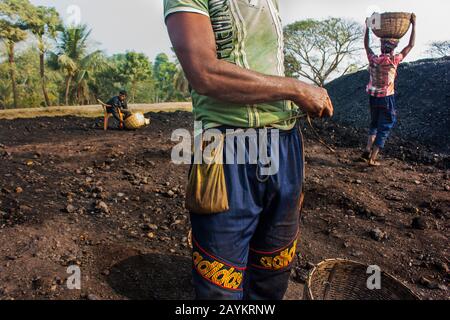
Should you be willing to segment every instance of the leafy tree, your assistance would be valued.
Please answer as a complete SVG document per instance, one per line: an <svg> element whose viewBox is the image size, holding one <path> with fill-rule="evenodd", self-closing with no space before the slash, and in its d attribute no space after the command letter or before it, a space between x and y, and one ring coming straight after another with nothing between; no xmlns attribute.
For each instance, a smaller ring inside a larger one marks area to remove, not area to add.
<svg viewBox="0 0 450 320"><path fill-rule="evenodd" d="M46 107L51 105L46 86L45 67L45 56L47 49L46 37L52 39L56 39L57 31L61 26L61 21L58 13L55 9L42 6L37 6L33 11L30 19L26 23L27 27L35 36L37 40L39 53L40 73L40 79Z"/></svg>
<svg viewBox="0 0 450 320"><path fill-rule="evenodd" d="M17 108L18 104L18 93L16 79L15 52L15 47L17 43L23 41L27 38L27 34L23 27L23 19L27 14L30 5L27 0L0 0L0 39L4 44L7 51L9 66L9 71L13 95L14 107Z"/></svg>
<svg viewBox="0 0 450 320"><path fill-rule="evenodd" d="M363 29L361 25L355 22L337 18L330 18L325 20L319 21L310 19L296 22L285 27L284 31L285 39L286 56L285 65L289 76L306 78L319 86L323 87L330 78L334 76L342 76L357 68L357 64L352 60L352 56L361 49L361 45L363 37Z"/></svg>
<svg viewBox="0 0 450 320"><path fill-rule="evenodd" d="M79 66L78 71L75 78L75 94L77 102L79 105L90 104L93 97L95 101L95 97L92 93L97 81L96 77L97 73L102 71L107 68L107 59L101 51L95 51L84 58L80 62Z"/></svg>
<svg viewBox="0 0 450 320"><path fill-rule="evenodd" d="M18 95L16 79L15 53L15 45L19 42L25 40L27 36L26 32L6 21L0 21L0 38L4 43L7 51L8 57L10 78L12 86L13 98L14 104L14 108L17 108L18 104Z"/></svg>
<svg viewBox="0 0 450 320"><path fill-rule="evenodd" d="M68 105L72 103L85 104L92 102L93 98L111 96L121 88L129 90L131 102L153 102L186 100L188 96L188 83L178 62L172 62L166 54L158 54L153 64L143 53L129 52L108 57L94 47L90 41L90 31L86 25L64 27L56 10L45 6L34 6L27 0L0 0L0 109L12 105L17 108L19 101L27 107L46 106L64 103ZM31 33L36 42L27 41L17 53L17 43L27 39Z"/></svg>
<svg viewBox="0 0 450 320"><path fill-rule="evenodd" d="M91 77L91 81L89 85L92 94L96 97L100 97L104 100L113 95L117 93L119 89L123 88L123 78L119 70L119 62L118 55L114 55L110 57L104 57L103 67L94 71L93 75Z"/></svg>
<svg viewBox="0 0 450 320"><path fill-rule="evenodd" d="M30 47L20 51L16 56L16 65L18 89L21 99L20 99L22 107L45 106L45 104L42 98L41 85L39 71L39 61L36 57L36 47Z"/></svg>
<svg viewBox="0 0 450 320"><path fill-rule="evenodd" d="M130 68L130 60L134 60L129 55L127 61L126 54L117 54L106 58L106 67L95 74L91 83L91 89L95 94L95 95L104 99L116 94L121 89L127 89L131 94L131 101L135 103L150 103L155 101L155 81L152 76L152 66L151 61L143 62L144 66L148 64L148 67L141 68L145 71L143 76L138 73L131 72L132 68ZM148 72L148 77L144 74Z"/></svg>
<svg viewBox="0 0 450 320"><path fill-rule="evenodd" d="M175 89L179 92L179 94L183 99L184 100L189 98L190 97L189 86L189 82L177 58L175 62L177 69L177 71L174 77L174 85Z"/></svg>
<svg viewBox="0 0 450 320"><path fill-rule="evenodd" d="M152 71L151 64L148 58L145 54L141 53L131 52L126 52L122 57L119 69L119 71L122 77L122 81L129 82L130 84L131 102L134 103L135 102L137 87L138 83L148 80L152 77Z"/></svg>
<svg viewBox="0 0 450 320"><path fill-rule="evenodd" d="M450 40L448 41L437 41L430 43L428 51L428 53L434 57L441 57L450 56Z"/></svg>
<svg viewBox="0 0 450 320"><path fill-rule="evenodd" d="M103 62L101 51L90 51L88 42L91 32L86 25L80 25L65 27L57 40L57 52L52 55L53 65L58 67L64 71L66 79L65 84L65 104L69 106L69 99L73 80L75 82L75 95L79 103L82 103L88 99L88 89L87 82L93 69L99 68Z"/></svg>
<svg viewBox="0 0 450 320"><path fill-rule="evenodd" d="M174 78L177 73L177 67L175 63L169 61L168 55L161 53L156 56L153 68L153 76L156 82L156 102L173 100L177 98L177 92L175 88L174 82Z"/></svg>
<svg viewBox="0 0 450 320"><path fill-rule="evenodd" d="M11 89L10 84L11 86L11 82L9 76L9 66L7 61L6 52L5 46L3 42L0 42L0 109L5 109L9 103L8 98L10 95Z"/></svg>
<svg viewBox="0 0 450 320"><path fill-rule="evenodd" d="M39 61L36 56L38 49L36 46L24 46L20 51L16 52L15 58L17 91L20 98L20 107L41 107L45 106L45 102L42 96ZM9 74L9 66L8 61L0 56L0 108L13 105L13 99L11 93L12 92ZM61 88L64 88L64 75L58 70L54 71L49 68L46 73L48 94L50 101L53 105L58 105L60 96Z"/></svg>

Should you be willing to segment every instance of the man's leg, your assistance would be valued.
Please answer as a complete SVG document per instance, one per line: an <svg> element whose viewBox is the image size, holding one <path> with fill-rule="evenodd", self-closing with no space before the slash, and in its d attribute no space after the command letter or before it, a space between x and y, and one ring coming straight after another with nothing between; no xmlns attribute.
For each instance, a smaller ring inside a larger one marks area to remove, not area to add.
<svg viewBox="0 0 450 320"><path fill-rule="evenodd" d="M365 151L370 154L373 148L374 143L376 138L376 134L374 135L371 133L368 138L367 146L366 147Z"/></svg>
<svg viewBox="0 0 450 320"><path fill-rule="evenodd" d="M132 112L128 110L121 110L123 116L123 120L125 120L132 115Z"/></svg>
<svg viewBox="0 0 450 320"><path fill-rule="evenodd" d="M378 146L374 146L372 152L370 156L369 163L370 166L379 166L380 164L377 160L380 151L380 147Z"/></svg>
<svg viewBox="0 0 450 320"><path fill-rule="evenodd" d="M388 98L388 103L386 108L380 108L380 114L378 124L378 130L370 160L368 165L374 166L378 166L381 164L377 162L377 159L380 151L384 148L386 142L396 122L396 113L394 100L389 100Z"/></svg>
<svg viewBox="0 0 450 320"><path fill-rule="evenodd" d="M376 138L376 134L374 135L371 133L370 132L368 139L367 145L361 157L362 159L366 161L370 160L370 159L372 152L374 143Z"/></svg>
<svg viewBox="0 0 450 320"><path fill-rule="evenodd" d="M279 172L266 182L266 192L264 200L265 205L255 234L251 241L248 267L245 277L245 298L249 300L282 300L287 289L292 265L295 261L298 238L302 188L304 173L303 142L300 133L296 130L286 133L280 133L280 151Z"/></svg>
<svg viewBox="0 0 450 320"><path fill-rule="evenodd" d="M120 112L119 114L119 109L114 107L114 108L111 109L111 112L114 118L120 123L121 121Z"/></svg>
<svg viewBox="0 0 450 320"><path fill-rule="evenodd" d="M369 135L367 143L366 148L362 156L363 160L369 160L371 155L374 143L376 139L378 124L379 111L377 107L371 106L370 107L370 118L371 118L369 131Z"/></svg>
<svg viewBox="0 0 450 320"><path fill-rule="evenodd" d="M245 271L247 265L250 240L255 232L260 214L262 210L262 201L265 187L256 180L256 165L241 164L224 164L225 177L227 186L228 198L230 210L224 213L208 215L200 215L191 213L191 219L193 238L193 276L196 298L202 300L243 300L243 287Z"/></svg>

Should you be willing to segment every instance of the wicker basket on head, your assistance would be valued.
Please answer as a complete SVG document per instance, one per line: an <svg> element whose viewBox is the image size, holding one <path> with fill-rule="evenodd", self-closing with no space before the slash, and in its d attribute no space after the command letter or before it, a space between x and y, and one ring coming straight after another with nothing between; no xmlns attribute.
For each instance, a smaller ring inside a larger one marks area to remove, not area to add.
<svg viewBox="0 0 450 320"><path fill-rule="evenodd" d="M320 263L310 272L306 283L304 296L308 300L421 300L412 291L392 276L381 271L381 289L370 290L367 286L367 280L372 275L367 273L368 266L357 262L340 259L329 259Z"/></svg>
<svg viewBox="0 0 450 320"><path fill-rule="evenodd" d="M411 20L411 13L402 13L404 12L394 13L389 12L381 14L381 24L380 28L371 28L376 36L382 39L401 39L408 31L410 26Z"/></svg>
<svg viewBox="0 0 450 320"><path fill-rule="evenodd" d="M146 119L142 113L134 113L126 119L124 123L126 128L131 130L140 128L150 124L150 119Z"/></svg>

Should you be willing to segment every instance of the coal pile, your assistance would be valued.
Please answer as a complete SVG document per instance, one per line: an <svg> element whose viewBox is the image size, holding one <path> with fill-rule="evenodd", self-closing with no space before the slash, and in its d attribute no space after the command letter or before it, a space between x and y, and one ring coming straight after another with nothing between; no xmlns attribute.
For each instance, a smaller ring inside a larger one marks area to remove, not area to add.
<svg viewBox="0 0 450 320"><path fill-rule="evenodd" d="M396 86L397 94L398 122L393 135L412 142L421 144L437 152L450 153L450 57L446 58L421 60L415 62L400 64L399 73ZM337 79L326 85L335 107L335 115L333 119L336 123L361 129L366 129L369 123L368 96L365 89L369 79L368 71L365 70Z"/></svg>

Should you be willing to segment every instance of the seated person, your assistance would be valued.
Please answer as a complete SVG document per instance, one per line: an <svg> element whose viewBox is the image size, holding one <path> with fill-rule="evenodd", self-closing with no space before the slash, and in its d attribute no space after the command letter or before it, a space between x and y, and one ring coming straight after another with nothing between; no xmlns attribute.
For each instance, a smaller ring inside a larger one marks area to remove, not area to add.
<svg viewBox="0 0 450 320"><path fill-rule="evenodd" d="M123 121L127 118L133 114L128 110L127 100L126 102L127 96L127 92L123 90L119 92L119 95L112 98L107 102L108 107L107 108L107 112L113 115L116 120L122 125L123 125ZM124 119L120 119L119 110L122 114Z"/></svg>

